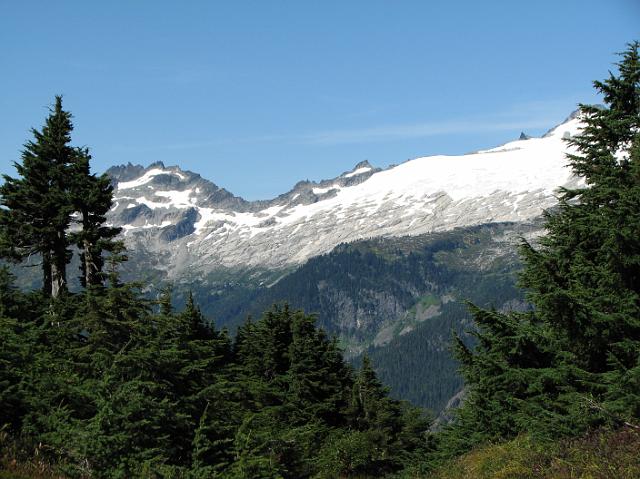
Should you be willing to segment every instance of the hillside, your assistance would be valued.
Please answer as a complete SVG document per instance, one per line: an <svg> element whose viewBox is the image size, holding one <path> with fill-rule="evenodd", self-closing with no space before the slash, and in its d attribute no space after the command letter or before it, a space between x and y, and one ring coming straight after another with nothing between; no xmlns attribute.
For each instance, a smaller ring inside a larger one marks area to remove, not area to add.
<svg viewBox="0 0 640 479"><path fill-rule="evenodd" d="M357 363L362 352L367 351L381 377L396 396L438 412L460 388L462 383L456 373L457 365L449 353L453 330L460 333L471 327L469 313L464 302L469 300L481 306L493 306L505 310L526 308L521 292L515 287L516 273L520 265L514 249L520 235L531 237L539 232L540 225L507 223L457 229L453 231L421 236L371 240L338 246L332 253L315 257L273 285L252 288L236 284L213 291L206 286L190 286L203 311L220 326L227 326L233 331L249 316L257 317L274 303L288 302L293 307L317 314L319 325L338 337L348 356Z"/></svg>

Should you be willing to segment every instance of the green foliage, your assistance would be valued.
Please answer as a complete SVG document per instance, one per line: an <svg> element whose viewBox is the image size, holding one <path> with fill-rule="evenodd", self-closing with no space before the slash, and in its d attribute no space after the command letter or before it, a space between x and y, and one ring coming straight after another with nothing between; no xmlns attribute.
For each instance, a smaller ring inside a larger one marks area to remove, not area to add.
<svg viewBox="0 0 640 479"><path fill-rule="evenodd" d="M40 254L42 258L43 280L45 292L56 296L65 288L66 281L65 270L69 258L68 243L65 231L68 229L73 208L69 200L67 182L71 165L76 151L68 145L73 127L70 113L62 111L62 97L56 97L56 103L42 130L31 129L35 140L26 142L22 157L22 163L13 163L20 177L17 179L4 175L5 182L0 188L2 204L6 209L0 217L7 248L3 255L13 259L20 259L33 254Z"/></svg>
<svg viewBox="0 0 640 479"><path fill-rule="evenodd" d="M0 332L6 340L0 350L1 416L4 429L13 438L14 454L22 460L36 461L27 453L37 447L39 458L57 473L74 477L235 477L303 478L328 473L335 450L329 446L339 437L366 438L366 442L352 442L371 451L352 450L353 458L342 470L348 474L352 463L358 462L357 471L380 475L402 469L404 462L424 448L424 432L429 424L414 410L389 398L368 364L356 377L343 359L335 340L328 339L323 331L315 327L314 318L284 306L271 308L260 321L246 323L232 344L226 332L216 330L189 297L185 310L175 312L167 290L160 297L161 308L156 313L134 284L121 283L112 270L110 284L57 298L52 304L40 293L26 295L12 288L9 275L0 276Z"/></svg>
<svg viewBox="0 0 640 479"><path fill-rule="evenodd" d="M58 95L42 130L32 129L33 139L24 145L21 163L13 163L20 177L16 179L4 174L4 183L0 187L0 202L3 207L0 217L0 255L15 262L34 255L41 257L43 292L55 298L68 289L66 269L72 255L69 247L76 243L81 252L81 282L83 286L102 284L103 250L112 251L117 243L114 239L121 229L105 226L105 215L111 206L113 189L107 176L96 177L90 173L88 148L71 147L72 115L62 109L62 97ZM79 231L72 233L67 232L73 221L78 221L81 226ZM80 220L72 220L73 213L77 213Z"/></svg>
<svg viewBox="0 0 640 479"><path fill-rule="evenodd" d="M525 266L520 280L535 308L533 312L504 314L472 307L476 326L477 346L472 350L458 339L457 352L469 390L468 398L459 413L455 425L442 434L440 450L445 456L459 453L479 443L510 438L524 432L549 439L578 434L605 424L617 426L636 420L640 411L638 374L640 341L640 89L638 42L629 45L618 66L619 74L594 85L603 94L607 108L581 105L581 113L585 126L580 135L568 140L577 153L568 156L574 172L585 180L585 187L562 190L558 209L546 214L546 233L535 246L524 242L521 251Z"/></svg>
<svg viewBox="0 0 640 479"><path fill-rule="evenodd" d="M70 242L76 244L80 251L80 265L81 271L80 282L83 287L93 286L102 284L104 278L103 269L104 264L103 251L114 252L119 243L115 239L122 229L105 225L106 213L111 209L113 188L110 178L105 174L99 177L90 173L90 161L91 157L87 148L78 148L72 166L69 192L70 200L74 208L79 214L78 222L81 226L80 230L70 235Z"/></svg>

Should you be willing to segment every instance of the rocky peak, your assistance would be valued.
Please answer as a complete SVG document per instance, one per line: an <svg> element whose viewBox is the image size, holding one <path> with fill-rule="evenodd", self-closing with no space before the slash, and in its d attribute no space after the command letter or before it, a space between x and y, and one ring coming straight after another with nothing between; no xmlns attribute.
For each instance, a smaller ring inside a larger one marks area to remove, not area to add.
<svg viewBox="0 0 640 479"><path fill-rule="evenodd" d="M366 159L356 164L352 170L344 173L337 179L341 181L342 186L351 186L359 184L366 180L374 174L382 170L379 168L374 168Z"/></svg>
<svg viewBox="0 0 640 479"><path fill-rule="evenodd" d="M121 181L127 181L136 178L140 176L145 173L146 168L139 164L135 165L129 162L125 165L118 165L110 167L105 173L116 182Z"/></svg>
<svg viewBox="0 0 640 479"><path fill-rule="evenodd" d="M370 164L368 160L364 160L356 164L352 171L362 168L369 168L373 169L372 165Z"/></svg>
<svg viewBox="0 0 640 479"><path fill-rule="evenodd" d="M530 139L532 137L522 132L521 133L519 137L520 142L521 141Z"/></svg>

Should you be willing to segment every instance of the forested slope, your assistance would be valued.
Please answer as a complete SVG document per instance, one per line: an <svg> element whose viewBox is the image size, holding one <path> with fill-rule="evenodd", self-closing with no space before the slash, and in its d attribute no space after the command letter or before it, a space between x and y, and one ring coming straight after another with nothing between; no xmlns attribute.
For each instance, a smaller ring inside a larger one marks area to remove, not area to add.
<svg viewBox="0 0 640 479"><path fill-rule="evenodd" d="M339 246L331 253L314 258L270 287L252 288L234 287L212 294L208 288L194 290L194 294L209 316L232 330L248 316L257 317L274 303L289 302L292 306L317 315L318 322L329 334L336 335L352 361L358 365L360 355L367 350L382 380L390 386L393 395L437 412L460 390L462 384L450 346L453 332L461 334L472 327L466 301L502 309L523 309L527 307L521 290L515 286L517 273L521 265L515 252L520 236L530 236L539 231L539 224L490 224L481 226L414 237L379 239Z"/></svg>

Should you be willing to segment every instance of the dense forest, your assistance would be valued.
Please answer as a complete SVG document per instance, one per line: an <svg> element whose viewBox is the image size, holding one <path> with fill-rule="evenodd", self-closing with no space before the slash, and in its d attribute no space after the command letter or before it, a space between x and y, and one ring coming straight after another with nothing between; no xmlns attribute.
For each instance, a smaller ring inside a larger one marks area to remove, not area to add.
<svg viewBox="0 0 640 479"><path fill-rule="evenodd" d="M131 477L156 475L163 477L329 477L349 473L389 473L402 469L403 463L426 447L421 437L429 424L419 411L389 397L367 360L357 373L345 363L335 341L315 326L314 318L285 307L268 310L260 321L244 323L233 339L204 318L190 298L181 312L173 311L170 291L164 291L158 301L150 302L140 293L141 284L121 282L118 267L126 258L123 244L113 239L119 231L104 225L112 190L107 177L89 174L87 150L69 147L72 124L59 96L44 127L25 148L18 179L7 177L0 191L6 208L2 212L4 257L19 260L31 254L40 254L43 291L23 293L12 286L12 279L6 268L0 277L2 352L0 421L18 460L31 452L70 476ZM79 248L83 292L70 293L66 279L72 244Z"/></svg>
<svg viewBox="0 0 640 479"><path fill-rule="evenodd" d="M232 331L249 316L258 317L273 304L289 303L294 308L317 314L319 326L337 336L349 362L358 366L362 354L368 354L380 378L391 390L392 395L438 414L462 387L462 380L457 371L459 364L451 355L451 332L455 331L471 344L473 340L464 332L471 328L471 315L464 301L484 307L494 306L499 309L527 309L523 292L516 287L517 273L522 266L513 247L518 235L539 231L540 226L494 223L411 237L382 238L341 245L330 253L313 258L271 286L251 289L239 285L213 292L205 286L194 285L193 294L204 313ZM179 289L177 285L177 304L181 303ZM427 370L420 364L430 364Z"/></svg>
<svg viewBox="0 0 640 479"><path fill-rule="evenodd" d="M582 451L606 451L595 461L608 469L588 477L631 477L640 471L637 454L640 413L640 63L637 41L622 54L617 73L594 86L603 96L605 107L580 105L584 128L580 136L568 139L576 152L568 158L574 171L585 180L582 188L560 191L558 208L545 215L546 234L533 245L523 240L521 285L533 309L504 312L468 304L475 325L473 346L456 334L452 340L468 392L450 424L436 431L421 410L390 397L365 354L358 370L346 364L338 342L317 325L314 317L284 305L267 309L258 320L247 319L232 337L205 317L190 295L178 311L172 305L172 290L166 289L152 302L142 294L144 283L123 281L119 270L127 255L116 229L105 224L113 190L107 177L91 174L89 149L71 146L72 120L58 96L44 125L25 145L15 178L6 175L0 190L0 251L6 260L18 263L31 256L39 256L43 290L24 292L16 288L8 268L0 273L0 477L155 477L214 478L457 477L494 470L510 454L500 477L541 477L558 467L548 451L583 465ZM68 290L69 263L77 253L81 291ZM523 450L536 459L509 470L509 460L521 459ZM465 468L465 462L484 454L486 467Z"/></svg>

